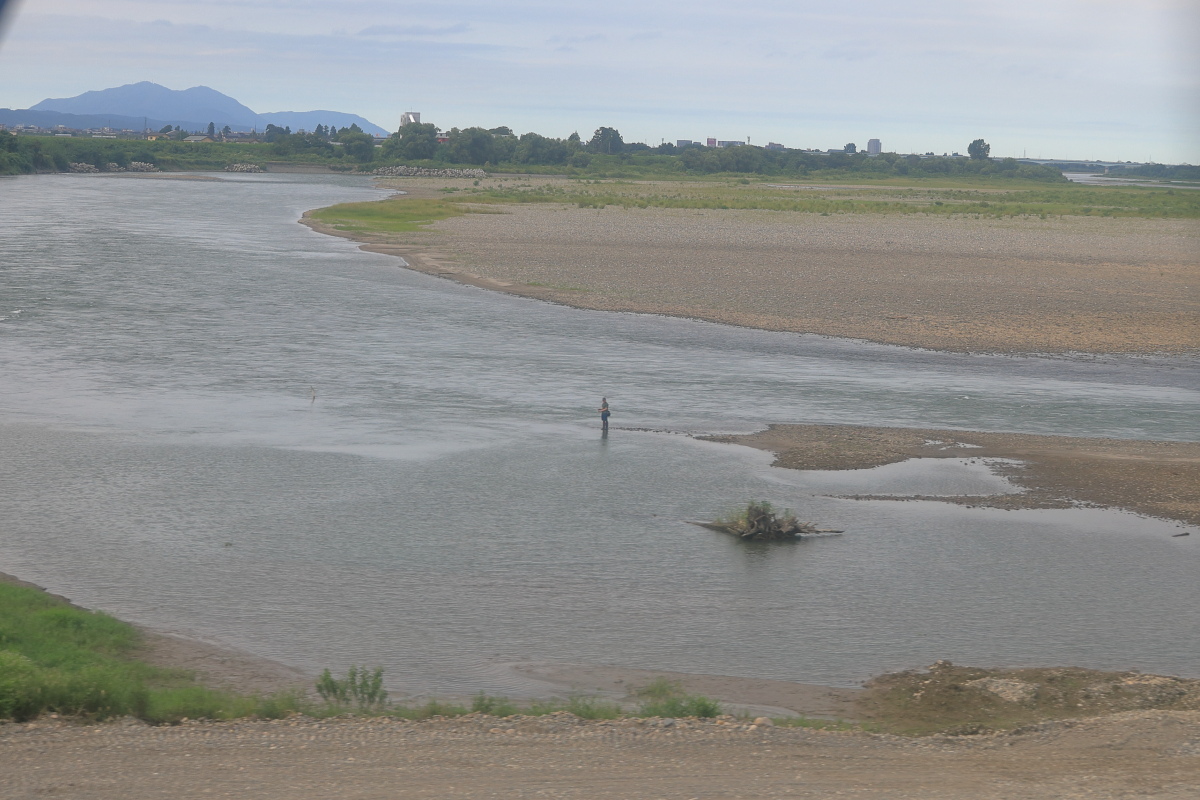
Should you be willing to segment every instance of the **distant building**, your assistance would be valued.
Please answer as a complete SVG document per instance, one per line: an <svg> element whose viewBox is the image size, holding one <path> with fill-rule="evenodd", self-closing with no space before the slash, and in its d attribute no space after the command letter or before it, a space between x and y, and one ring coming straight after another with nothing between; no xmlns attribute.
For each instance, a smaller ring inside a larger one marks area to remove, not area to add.
<svg viewBox="0 0 1200 800"><path fill-rule="evenodd" d="M722 148L729 147L739 146L745 144L745 143L739 140L725 140L717 142L717 146Z"/></svg>
<svg viewBox="0 0 1200 800"><path fill-rule="evenodd" d="M780 143L770 142L765 146L765 149L772 150L779 150L781 151L786 149L785 146Z"/></svg>
<svg viewBox="0 0 1200 800"><path fill-rule="evenodd" d="M676 147L680 148L689 147L696 143L691 140L676 140Z"/></svg>
<svg viewBox="0 0 1200 800"><path fill-rule="evenodd" d="M712 148L717 147L717 141L714 137L710 137L706 139L706 146Z"/></svg>
<svg viewBox="0 0 1200 800"><path fill-rule="evenodd" d="M183 138L183 142L197 143L204 142L213 142L213 139L205 135L194 135Z"/></svg>
<svg viewBox="0 0 1200 800"><path fill-rule="evenodd" d="M882 152L881 141L877 138L868 139L867 150L868 155L878 155Z"/></svg>
<svg viewBox="0 0 1200 800"><path fill-rule="evenodd" d="M420 123L421 114L418 112L407 111L402 114L400 122L400 127L412 123Z"/></svg>

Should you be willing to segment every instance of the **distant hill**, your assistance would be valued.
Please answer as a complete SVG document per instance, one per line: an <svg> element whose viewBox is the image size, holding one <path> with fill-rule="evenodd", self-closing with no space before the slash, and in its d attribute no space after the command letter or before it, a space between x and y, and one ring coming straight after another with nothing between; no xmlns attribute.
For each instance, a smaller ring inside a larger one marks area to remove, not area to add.
<svg viewBox="0 0 1200 800"><path fill-rule="evenodd" d="M367 133L385 135L389 132L360 116L343 112L319 111L257 113L234 99L208 87L198 86L183 90L172 90L151 82L142 82L103 90L91 91L69 98L46 99L25 110L0 110L0 121L9 124L31 124L48 127L60 124L79 128L98 127L129 128L140 130L148 117L148 127L159 128L167 124L176 125L186 130L202 130L212 121L219 129L227 125L236 130L263 129L269 123L284 127L311 130L320 124L342 127L356 124Z"/></svg>

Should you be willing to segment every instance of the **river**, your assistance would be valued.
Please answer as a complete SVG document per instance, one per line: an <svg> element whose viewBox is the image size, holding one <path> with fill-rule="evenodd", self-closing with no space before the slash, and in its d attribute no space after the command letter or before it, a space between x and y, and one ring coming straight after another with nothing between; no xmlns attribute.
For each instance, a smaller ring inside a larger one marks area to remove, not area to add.
<svg viewBox="0 0 1200 800"><path fill-rule="evenodd" d="M1096 357L1025 358L947 354L653 316L586 311L488 292L402 269L398 261L310 231L295 221L309 208L386 196L361 177L303 175L46 175L0 180L0 569L138 623L236 647L310 670L379 664L396 691L429 694L486 691L518 696L536 691L509 667L516 662L567 661L851 685L881 671L921 666L940 658L983 665L1056 664L1200 675L1200 536L1172 538L1177 525L1109 510L1000 511L929 502L853 501L832 496L854 492L944 494L1004 490L1004 482L968 458L843 473L802 473L771 468L769 454L691 439L687 433L755 430L770 422L838 422L1194 441L1200 402L1200 365L1189 359ZM783 547L750 547L689 524L760 496L847 534ZM614 430L602 438L595 412L602 394L612 404Z"/></svg>

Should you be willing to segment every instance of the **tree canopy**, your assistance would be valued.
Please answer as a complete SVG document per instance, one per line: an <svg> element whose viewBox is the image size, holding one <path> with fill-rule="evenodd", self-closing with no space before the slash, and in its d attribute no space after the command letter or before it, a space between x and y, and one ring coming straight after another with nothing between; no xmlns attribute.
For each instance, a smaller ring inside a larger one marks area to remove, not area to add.
<svg viewBox="0 0 1200 800"><path fill-rule="evenodd" d="M589 152L612 155L621 153L625 147L620 132L614 128L601 126L597 128L587 146Z"/></svg>
<svg viewBox="0 0 1200 800"><path fill-rule="evenodd" d="M980 138L971 142L968 147L968 154L972 159L985 160L989 158L990 150L990 145Z"/></svg>

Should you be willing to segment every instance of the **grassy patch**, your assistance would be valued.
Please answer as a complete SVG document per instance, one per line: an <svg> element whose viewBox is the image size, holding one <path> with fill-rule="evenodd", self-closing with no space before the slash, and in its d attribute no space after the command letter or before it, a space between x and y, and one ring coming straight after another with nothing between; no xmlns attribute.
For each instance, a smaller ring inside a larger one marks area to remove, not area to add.
<svg viewBox="0 0 1200 800"><path fill-rule="evenodd" d="M302 698L291 694L266 697L236 695L199 686L189 672L158 668L133 658L142 639L134 627L105 614L78 609L33 588L0 583L0 719L28 720L49 712L100 719L130 715L155 723L172 722L185 718L279 717L298 710Z"/></svg>
<svg viewBox="0 0 1200 800"><path fill-rule="evenodd" d="M391 233L412 232L440 220L463 215L468 212L459 204L443 199L420 199L400 196L378 201L339 204L311 212L310 218L331 226L338 230L353 233Z"/></svg>
<svg viewBox="0 0 1200 800"><path fill-rule="evenodd" d="M720 716L723 712L719 703L705 696L688 694L684 691L681 682L658 678L646 686L635 690L634 694L640 701L639 715L649 717L688 717L709 718Z"/></svg>
<svg viewBox="0 0 1200 800"><path fill-rule="evenodd" d="M976 182L946 181L940 185L910 181L904 186L893 180L870 186L838 186L807 182L803 185L704 181L604 182L592 181L520 185L466 190L466 196L476 203L558 203L599 210L614 207L625 209L650 208L786 211L819 214L917 214L941 216L975 216L984 218L1086 216L1157 218L1200 218L1200 193L1175 192L1162 188L1024 184L979 178Z"/></svg>
<svg viewBox="0 0 1200 800"><path fill-rule="evenodd" d="M689 210L731 210L806 213L824 216L855 214L882 215L915 215L1001 219L1006 218L1113 217L1161 219L1200 219L1200 193L1159 188L1052 185L979 177L974 180L910 181L900 185L894 178L868 186L842 186L809 181L799 184L686 179L643 181L615 180L495 181L489 186L458 188L451 197L420 199L402 196L379 201L342 204L310 212L313 219L352 234L383 235L418 231L436 221L471 213L490 213L487 207L520 204L558 204L609 212L654 208ZM550 287L577 292L578 287Z"/></svg>

